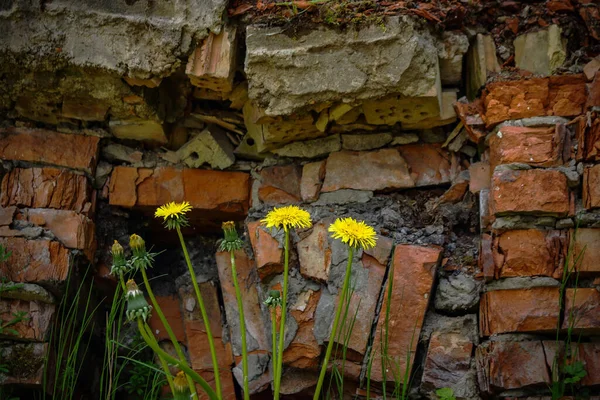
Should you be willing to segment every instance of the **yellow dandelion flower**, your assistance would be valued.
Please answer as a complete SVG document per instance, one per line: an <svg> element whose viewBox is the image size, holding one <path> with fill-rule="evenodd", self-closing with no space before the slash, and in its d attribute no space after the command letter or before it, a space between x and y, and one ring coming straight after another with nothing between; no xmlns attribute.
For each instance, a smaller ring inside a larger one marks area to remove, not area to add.
<svg viewBox="0 0 600 400"><path fill-rule="evenodd" d="M331 232L334 239L340 239L343 243L347 244L351 247L359 247L365 249L373 248L376 244L376 233L374 229L363 221L358 221L349 217L347 218L338 218L334 223L329 226L329 232Z"/></svg>
<svg viewBox="0 0 600 400"><path fill-rule="evenodd" d="M155 213L155 217L158 218L163 217L165 225L168 229L173 229L177 227L186 226L188 221L184 215L192 209L192 208L189 202L186 201L181 203L170 202L158 208Z"/></svg>
<svg viewBox="0 0 600 400"><path fill-rule="evenodd" d="M286 232L291 228L308 228L312 226L310 215L308 212L296 206L291 205L286 207L275 208L268 213L265 218L260 221L268 228L278 228L282 227Z"/></svg>
<svg viewBox="0 0 600 400"><path fill-rule="evenodd" d="M179 371L173 380L174 388L176 392L175 394L180 394L189 393L188 387L187 378L184 372L183 371Z"/></svg>

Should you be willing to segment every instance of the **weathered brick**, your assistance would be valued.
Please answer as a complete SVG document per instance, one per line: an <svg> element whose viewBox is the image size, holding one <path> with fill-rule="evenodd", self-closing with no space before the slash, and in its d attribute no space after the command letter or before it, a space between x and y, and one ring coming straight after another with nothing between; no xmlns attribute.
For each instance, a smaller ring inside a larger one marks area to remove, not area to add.
<svg viewBox="0 0 600 400"><path fill-rule="evenodd" d="M55 315L55 305L33 300L32 301L15 299L0 299L0 321L7 322L13 318L14 313L21 312L25 312L27 319L9 327L18 332L17 336L18 340L33 341L44 341L48 339L49 331ZM16 337L4 331L4 336L10 339Z"/></svg>
<svg viewBox="0 0 600 400"><path fill-rule="evenodd" d="M184 327L187 340L187 347L192 368L197 371L201 371L212 372L213 367L208 339L206 334L207 330L203 321L197 299L193 288L187 288L190 290L180 289L179 294L183 305ZM222 339L222 322L218 297L217 289L211 282L199 283L199 287L208 317L215 346L219 368L228 370L233 361L230 343L224 343Z"/></svg>
<svg viewBox="0 0 600 400"><path fill-rule="evenodd" d="M325 161L320 161L318 162L308 163L303 166L302 175L300 186L301 197L303 201L308 202L316 201L318 199L319 195L325 175Z"/></svg>
<svg viewBox="0 0 600 400"><path fill-rule="evenodd" d="M469 182L469 189L471 193L479 193L483 189L489 189L491 182L491 168L488 162L478 162L470 165L469 170L470 179Z"/></svg>
<svg viewBox="0 0 600 400"><path fill-rule="evenodd" d="M36 208L48 208L70 210L85 214L89 213L93 208L92 204L91 187L84 176L69 171L52 168L15 168L3 177L0 201L2 207L17 206Z"/></svg>
<svg viewBox="0 0 600 400"><path fill-rule="evenodd" d="M476 354L479 386L482 393L493 394L506 390L537 387L541 389L547 388L551 381L549 373L549 367L542 341L524 341L518 342L504 341L486 342L477 347Z"/></svg>
<svg viewBox="0 0 600 400"><path fill-rule="evenodd" d="M65 167L83 171L93 176L97 161L99 137L67 134L44 130L19 128L0 129L0 158L6 160L14 160Z"/></svg>
<svg viewBox="0 0 600 400"><path fill-rule="evenodd" d="M317 341L313 332L315 312L321 296L321 291L314 291L309 289L299 294L295 303L289 305L289 312L296 322L298 327L295 335L292 341L285 350L283 356L283 363L290 367L309 369L315 369L318 365L321 352L321 347Z"/></svg>
<svg viewBox="0 0 600 400"><path fill-rule="evenodd" d="M237 273L237 278L241 293L246 323L248 342L253 344L248 345L248 351L258 350L262 350L266 351L270 350L270 343L267 336L268 332L266 330L267 325L263 319L260 302L256 285L254 283L254 265L243 249L235 252L235 257ZM219 276L227 318L231 332L232 345L236 355L241 354L241 336L239 330L239 320L237 302L232 278L231 263L229 252L217 252L216 257Z"/></svg>
<svg viewBox="0 0 600 400"><path fill-rule="evenodd" d="M96 248L95 231L95 223L84 215L68 210L42 209L28 209L24 211L26 220L32 223L50 230L65 247L69 248L82 250L86 255L89 261L93 261Z"/></svg>
<svg viewBox="0 0 600 400"><path fill-rule="evenodd" d="M64 282L73 263L73 258L69 250L56 241L42 240L27 240L23 238L0 238L0 242L11 254L7 261L0 264L0 271L4 277L13 282L33 282L44 285L45 284L52 285Z"/></svg>
<svg viewBox="0 0 600 400"><path fill-rule="evenodd" d="M176 338L181 343L185 343L186 339L183 322L183 316L181 312L181 306L179 296L156 296L156 299ZM170 340L169 336L164 326L158 317L157 313L153 312L148 323L151 329L158 341L166 340Z"/></svg>
<svg viewBox="0 0 600 400"><path fill-rule="evenodd" d="M186 68L186 73L190 79L192 85L223 93L232 91L236 64L236 28L226 27L218 34L210 33L194 51L190 56Z"/></svg>
<svg viewBox="0 0 600 400"><path fill-rule="evenodd" d="M532 229L507 231L494 237L493 250L496 278L519 276L553 276L556 272L560 275L565 253L565 235L558 231L544 231Z"/></svg>
<svg viewBox="0 0 600 400"><path fill-rule="evenodd" d="M158 168L154 169L125 167L115 167L111 176L109 192L109 204L127 207L139 206L156 207L172 201L178 202L188 201L198 212L202 212L212 219L242 219L246 215L249 205L249 174L240 172L229 172L193 169Z"/></svg>
<svg viewBox="0 0 600 400"><path fill-rule="evenodd" d="M585 88L585 80L583 75L574 75L543 78L535 78L527 80L495 82L487 85L483 98L485 109L485 122L488 127L495 125L500 122L511 119L518 119L539 116L553 115L560 116L575 116L581 114L586 101Z"/></svg>
<svg viewBox="0 0 600 400"><path fill-rule="evenodd" d="M257 270L260 280L274 274L283 272L283 249L280 245L277 239L273 238L269 232L262 225L260 221L254 221L247 224L248 233L253 250Z"/></svg>
<svg viewBox="0 0 600 400"><path fill-rule="evenodd" d="M388 355L396 366L396 370L403 374L408 364L412 365L422 325L432 292L433 283L437 266L441 255L441 248L423 247L412 245L396 245L393 261L393 288L391 300L392 305L389 320L388 333ZM385 328L385 313L381 313L377 325L373 350L375 354L371 374L371 379L381 381L384 375L381 365L381 343L382 333ZM390 370L385 372L388 380L393 380ZM387 306L387 290L382 307Z"/></svg>
<svg viewBox="0 0 600 400"><path fill-rule="evenodd" d="M409 166L410 174L416 186L427 186L444 184L452 181L453 177L459 173L456 161L452 154L444 149L438 144L411 144L396 148Z"/></svg>
<svg viewBox="0 0 600 400"><path fill-rule="evenodd" d="M573 241L569 262L570 269L574 266L580 272L587 275L600 273L600 265L598 261L600 258L600 229L584 228L579 228L576 232L571 229L570 237Z"/></svg>
<svg viewBox="0 0 600 400"><path fill-rule="evenodd" d="M536 169L528 170L518 170L504 169L495 171L492 177L491 189L494 213L499 216L511 213L521 213L541 215L566 216L570 210L570 200L566 177L561 171Z"/></svg>
<svg viewBox="0 0 600 400"><path fill-rule="evenodd" d="M559 316L559 289L554 287L537 287L528 289L499 290L483 293L480 304L480 331L482 336L488 336L495 334L513 332L550 332L556 330Z"/></svg>
<svg viewBox="0 0 600 400"><path fill-rule="evenodd" d="M576 289L570 288L566 290L565 301L565 315L562 327L565 329L572 327L587 334L596 334L600 332L600 292L595 288L578 288Z"/></svg>
<svg viewBox="0 0 600 400"><path fill-rule="evenodd" d="M600 207L600 164L584 168L583 181L583 201L585 209L592 209Z"/></svg>
<svg viewBox="0 0 600 400"><path fill-rule="evenodd" d="M490 151L490 163L492 169L501 164L522 163L540 167L547 167L561 165L564 163L563 154L563 149L566 130L563 124L552 127L539 127L541 128L527 127L507 126L500 128L496 134L491 136L489 141Z"/></svg>
<svg viewBox="0 0 600 400"><path fill-rule="evenodd" d="M577 160L594 161L600 161L600 118L596 117L591 120L591 126L588 126L588 117L582 116L577 119L576 129L577 147Z"/></svg>
<svg viewBox="0 0 600 400"><path fill-rule="evenodd" d="M329 270L331 266L331 248L328 240L329 236L327 228L332 221L320 221L314 225L311 233L300 241L298 242L297 247L298 257L300 265L300 273L307 278L327 282L329 275Z"/></svg>
<svg viewBox="0 0 600 400"><path fill-rule="evenodd" d="M260 173L261 179L261 183L258 192L258 196L261 201L268 205L274 205L294 203L300 202L301 194L300 187L300 183L302 171L301 167L297 165L288 165L286 166L276 166L263 169Z"/></svg>
<svg viewBox="0 0 600 400"><path fill-rule="evenodd" d="M470 371L471 359L473 344L466 336L457 333L434 332L430 340L422 378L421 390L427 392L433 392L437 389L449 387L459 384L466 374Z"/></svg>

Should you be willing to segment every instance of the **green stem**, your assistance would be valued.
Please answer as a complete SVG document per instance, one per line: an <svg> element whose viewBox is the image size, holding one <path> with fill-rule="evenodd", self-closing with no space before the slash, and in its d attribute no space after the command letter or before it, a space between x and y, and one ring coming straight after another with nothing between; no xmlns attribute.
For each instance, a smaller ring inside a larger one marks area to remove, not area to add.
<svg viewBox="0 0 600 400"><path fill-rule="evenodd" d="M273 379L275 379L277 372L277 336L276 317L277 319L276 312L276 308L274 305L271 309L271 322L272 344L272 371Z"/></svg>
<svg viewBox="0 0 600 400"><path fill-rule="evenodd" d="M213 366L216 391L218 398L222 400L222 395L218 365L214 343L209 320L200 290L196 278L186 246L179 225L176 229L184 255L190 274L190 276L195 292L199 305L205 327L211 353L212 362Z"/></svg>
<svg viewBox="0 0 600 400"><path fill-rule="evenodd" d="M163 357L158 354L157 355L157 356L164 371L171 391L171 393L175 393L173 381L173 378L170 372L168 365ZM153 345L158 346L160 346L159 345L150 328L147 324L145 324L146 332L148 335L149 339L153 341Z"/></svg>
<svg viewBox="0 0 600 400"><path fill-rule="evenodd" d="M154 295L152 290L146 273L145 268L140 268L142 273L143 280L149 297L150 297L154 310L165 328L178 356L182 362L187 364L187 360L182 350L176 337L173 332L160 307ZM197 394L196 389L194 384L192 380L188 376L188 385L192 394Z"/></svg>
<svg viewBox="0 0 600 400"><path fill-rule="evenodd" d="M207 395L212 400L219 400L219 399L214 391L203 378L187 365L187 363L181 361L170 355L159 347L153 344L146 331L145 325L140 317L137 320L139 331L143 338L156 354L164 358L168 362L175 365L187 374L192 381L198 383L203 389ZM195 395L190 396L195 398Z"/></svg>
<svg viewBox="0 0 600 400"><path fill-rule="evenodd" d="M347 295L351 275L351 271L353 254L353 247L348 247L348 261L343 286L338 303L330 336L329 341L316 388L313 398L313 400L318 400L323 384L325 375L332 350L335 337L338 327L339 320L344 302Z"/></svg>
<svg viewBox="0 0 600 400"><path fill-rule="evenodd" d="M274 400L279 400L280 387L283 365L284 339L287 308L288 277L289 273L289 229L285 229L284 256L283 288L282 301L282 311L279 332L279 337L276 374L274 382Z"/></svg>
<svg viewBox="0 0 600 400"><path fill-rule="evenodd" d="M242 360L243 376L244 396L244 400L249 400L250 398L249 394L248 369L246 335L246 331L244 314L242 298L238 283L235 259L235 255L233 251L230 251L231 265L232 277L236 295L236 297L239 313L240 328L242 345Z"/></svg>

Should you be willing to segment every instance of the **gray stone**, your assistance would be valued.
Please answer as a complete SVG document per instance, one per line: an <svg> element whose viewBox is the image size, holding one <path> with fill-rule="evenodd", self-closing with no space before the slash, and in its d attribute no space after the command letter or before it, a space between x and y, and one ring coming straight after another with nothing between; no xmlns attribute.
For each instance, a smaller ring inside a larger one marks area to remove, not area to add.
<svg viewBox="0 0 600 400"><path fill-rule="evenodd" d="M132 164L134 164L142 161L143 154L139 151L124 145L115 143L112 143L102 148L102 154L108 161L113 162L122 162Z"/></svg>
<svg viewBox="0 0 600 400"><path fill-rule="evenodd" d="M426 143L443 143L446 139L446 135L443 130L439 129L426 129L419 132L419 136L422 141Z"/></svg>
<svg viewBox="0 0 600 400"><path fill-rule="evenodd" d="M392 141L392 133L377 133L375 134L354 134L342 135L342 148L349 150L359 151L376 149L384 146Z"/></svg>
<svg viewBox="0 0 600 400"><path fill-rule="evenodd" d="M94 188L98 190L102 188L105 184L113 168L113 165L108 163L104 161L100 161L96 168L94 179Z"/></svg>
<svg viewBox="0 0 600 400"><path fill-rule="evenodd" d="M566 118L555 116L540 116L536 117L524 118L522 119L505 121L497 125L488 137L491 137L491 135L496 135L502 128L507 126L528 127L553 126L557 124L566 124L570 121Z"/></svg>
<svg viewBox="0 0 600 400"><path fill-rule="evenodd" d="M151 3L125 0L54 0L41 7L36 0L31 2L20 1L0 14L0 31L5 39L0 42L0 53L8 53L27 66L68 63L75 66L96 68L119 74L127 73L138 78L169 75L179 67L181 58L187 56L193 41L204 39L210 30L219 32L226 0L207 0L200 6L195 2L187 0Z"/></svg>
<svg viewBox="0 0 600 400"><path fill-rule="evenodd" d="M4 283L0 283L0 291L2 294L2 298L7 298L28 301L38 301L50 304L54 304L55 302L54 296L42 287L34 284L24 283L25 284Z"/></svg>
<svg viewBox="0 0 600 400"><path fill-rule="evenodd" d="M577 170L576 166L570 167L559 166L556 169L564 173L567 179L567 183L569 187L573 189L579 187L580 175Z"/></svg>
<svg viewBox="0 0 600 400"><path fill-rule="evenodd" d="M487 35L477 34L473 43L467 54L467 95L469 99L474 99L479 89L484 85L491 74L500 72L501 70L496 53L496 49L494 41L491 35Z"/></svg>
<svg viewBox="0 0 600 400"><path fill-rule="evenodd" d="M374 197L372 191L359 190L347 189L342 189L333 192L321 193L318 200L312 204L317 205L321 205L336 204L338 205L352 203L365 203Z"/></svg>
<svg viewBox="0 0 600 400"><path fill-rule="evenodd" d="M278 155L286 157L303 158L315 158L325 156L332 152L339 151L341 148L341 144L340 135L334 135L323 138L292 143L271 151Z"/></svg>
<svg viewBox="0 0 600 400"><path fill-rule="evenodd" d="M514 40L515 54L515 63L518 68L526 70L535 74L545 75L549 75L553 73L562 66L566 59L566 38L563 40L561 30L558 25L552 25L547 28L535 32L531 32L520 35Z"/></svg>
<svg viewBox="0 0 600 400"><path fill-rule="evenodd" d="M451 275L447 277L441 278L438 285L434 303L436 310L454 313L459 312L465 312L474 311L477 307L479 300L480 285L472 276L462 273L457 275Z"/></svg>
<svg viewBox="0 0 600 400"><path fill-rule="evenodd" d="M391 143L392 147L394 145L402 145L406 144L415 143L419 141L419 137L417 134L413 133L404 133L394 137Z"/></svg>
<svg viewBox="0 0 600 400"><path fill-rule="evenodd" d="M249 98L258 102L265 110L267 115L288 115L298 110L322 103L371 99L393 93L407 97L418 97L427 95L431 89L439 86L438 52L433 36L415 20L407 16L387 18L384 28L374 25L355 31L341 32L337 30L320 27L296 38L278 27L248 26L246 40L247 49L245 69L249 84Z"/></svg>
<svg viewBox="0 0 600 400"><path fill-rule="evenodd" d="M463 57L469 48L469 41L466 35L460 32L447 31L443 33L442 41L437 44L440 63L440 74L442 85L460 85L462 81L462 73Z"/></svg>
<svg viewBox="0 0 600 400"><path fill-rule="evenodd" d="M556 224L556 218L552 217L539 217L520 215L515 215L511 216L497 217L492 225L493 229L500 230L523 229L527 229L543 227L554 227Z"/></svg>
<svg viewBox="0 0 600 400"><path fill-rule="evenodd" d="M485 291L503 290L510 289L526 289L534 287L560 287L560 282L555 279L548 277L512 277L499 280L490 281L485 288Z"/></svg>
<svg viewBox="0 0 600 400"><path fill-rule="evenodd" d="M180 158L188 167L197 168L207 163L213 168L220 169L224 169L229 167L235 163L234 149L225 132L221 128L211 125L197 134L179 149L177 153Z"/></svg>
<svg viewBox="0 0 600 400"><path fill-rule="evenodd" d="M451 333L458 333L468 338L473 344L479 344L478 322L476 314L469 314L458 317L451 317L438 314L434 312L428 312L426 315L421 333L420 341L428 341L433 333L437 331Z"/></svg>
<svg viewBox="0 0 600 400"><path fill-rule="evenodd" d="M573 228L575 225L572 219L570 218L564 218L566 219L561 219L556 222L556 229L564 229Z"/></svg>
<svg viewBox="0 0 600 400"><path fill-rule="evenodd" d="M270 358L268 354L248 354L248 381L251 382L261 377L266 371L269 365ZM240 386L243 386L243 379L242 364L240 360L240 363L235 366L233 370L233 373Z"/></svg>

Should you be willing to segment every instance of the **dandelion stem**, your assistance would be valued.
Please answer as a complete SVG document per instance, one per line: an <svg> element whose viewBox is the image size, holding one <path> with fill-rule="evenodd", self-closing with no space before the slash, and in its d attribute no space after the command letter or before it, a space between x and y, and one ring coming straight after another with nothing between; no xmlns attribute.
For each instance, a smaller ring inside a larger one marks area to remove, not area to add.
<svg viewBox="0 0 600 400"><path fill-rule="evenodd" d="M353 249L350 245L348 248L348 259L343 286L337 306L333 324L331 331L325 356L320 373L316 389L312 400L318 400L319 398L328 364L331 354L335 337L337 332L340 316L348 291L351 274L352 261L353 257Z"/></svg>
<svg viewBox="0 0 600 400"><path fill-rule="evenodd" d="M155 311L164 327L174 347L176 352L182 363L188 364L185 356L182 350L176 337L173 332L160 307L154 295L152 290L146 273L145 268L140 268L146 290L151 301ZM190 390L192 394L196 394L196 389L194 384L192 380L188 376L188 383Z"/></svg>
<svg viewBox="0 0 600 400"><path fill-rule="evenodd" d="M249 400L250 398L249 394L248 367L246 337L246 332L243 305L240 289L238 284L236 266L234 251L230 251L232 277L235 290L239 314L240 327L242 351L243 386L244 388L244 400Z"/></svg>
<svg viewBox="0 0 600 400"><path fill-rule="evenodd" d="M190 274L190 276L195 292L199 305L205 327L211 353L217 397L222 400L222 395L218 365L212 333L209 320L203 300L191 262L180 227L177 224L176 229L184 255Z"/></svg>
<svg viewBox="0 0 600 400"><path fill-rule="evenodd" d="M283 360L284 344L285 328L287 308L288 280L289 270L289 229L285 228L284 256L283 288L282 300L281 319L279 329L279 337L277 361L277 368L274 383L274 400L279 400L280 387L281 381Z"/></svg>
<svg viewBox="0 0 600 400"><path fill-rule="evenodd" d="M276 318L277 320L276 312L276 308L274 305L271 309L271 316L272 350L272 373L274 381L277 374L277 333Z"/></svg>
<svg viewBox="0 0 600 400"><path fill-rule="evenodd" d="M212 400L219 400L219 399L214 391L206 381L185 363L175 358L167 353L158 346L154 344L150 338L149 338L144 325L145 325L141 318L137 318L137 322L139 331L143 338L156 354L163 357L168 362L176 365L188 375L192 381L198 383L203 389L207 395ZM192 397L196 397L194 394Z"/></svg>
<svg viewBox="0 0 600 400"><path fill-rule="evenodd" d="M171 374L167 363L164 358L160 355L156 354L159 359L161 365L166 376L172 394L176 393L175 392L173 378ZM152 332L150 327L146 324L145 325L147 335L148 333L148 338L152 341L154 346L159 346L157 341Z"/></svg>

